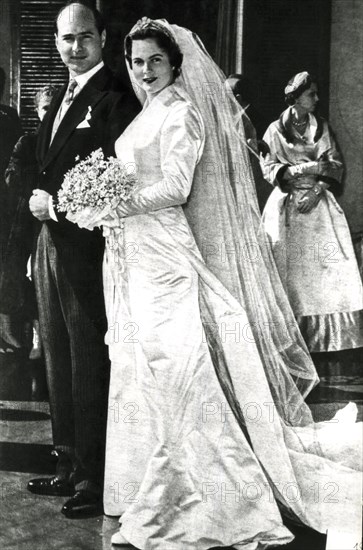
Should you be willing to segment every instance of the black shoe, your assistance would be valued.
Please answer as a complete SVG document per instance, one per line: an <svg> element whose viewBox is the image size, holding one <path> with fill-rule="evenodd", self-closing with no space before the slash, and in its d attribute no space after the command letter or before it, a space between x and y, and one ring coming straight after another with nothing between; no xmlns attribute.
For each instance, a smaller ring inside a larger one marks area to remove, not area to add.
<svg viewBox="0 0 363 550"><path fill-rule="evenodd" d="M102 500L100 496L94 493L84 490L80 490L75 493L73 497L66 502L60 511L68 518L79 518L94 517L103 514Z"/></svg>
<svg viewBox="0 0 363 550"><path fill-rule="evenodd" d="M74 486L67 480L62 479L56 476L49 478L37 478L33 479L28 482L27 489L31 492L35 494L53 496L70 496L74 495L75 491Z"/></svg>

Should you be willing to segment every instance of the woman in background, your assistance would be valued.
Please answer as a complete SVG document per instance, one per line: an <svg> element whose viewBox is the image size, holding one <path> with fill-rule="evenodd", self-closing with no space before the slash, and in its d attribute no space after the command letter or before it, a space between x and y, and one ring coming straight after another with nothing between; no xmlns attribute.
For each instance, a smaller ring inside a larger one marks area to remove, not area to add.
<svg viewBox="0 0 363 550"><path fill-rule="evenodd" d="M7 196L4 175L7 166L14 146L22 133L21 123L16 109L1 103L6 81L6 74L3 68L0 66L0 270L3 269L4 258L11 222L7 200ZM18 342L9 332L9 319L0 312L0 354L13 353L18 346Z"/></svg>
<svg viewBox="0 0 363 550"><path fill-rule="evenodd" d="M343 165L328 123L315 113L318 100L317 82L306 72L301 72L292 78L285 89L285 97L289 107L281 115L279 119L271 124L263 136L271 151L261 161L265 178L275 187L264 209L263 226L272 244L274 258L281 278L302 333L311 352L335 351L363 346L363 297L362 284L345 215L333 195L340 194Z"/></svg>

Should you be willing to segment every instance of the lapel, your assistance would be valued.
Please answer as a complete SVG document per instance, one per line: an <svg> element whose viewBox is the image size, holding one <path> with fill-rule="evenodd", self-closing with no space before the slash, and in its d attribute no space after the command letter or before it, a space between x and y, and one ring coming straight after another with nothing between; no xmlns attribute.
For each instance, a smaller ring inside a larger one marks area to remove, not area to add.
<svg viewBox="0 0 363 550"><path fill-rule="evenodd" d="M69 138L71 134L87 114L89 106L93 109L96 105L107 93L107 85L110 79L110 73L106 67L102 67L87 83L82 89L70 106L62 120L49 148L48 147L50 142L54 120L57 113L67 87L67 85L64 86L57 98L42 131L41 139L39 141L39 158L42 171L57 155Z"/></svg>
<svg viewBox="0 0 363 550"><path fill-rule="evenodd" d="M43 121L40 125L38 133L38 137L36 149L37 160L40 167L42 164L49 146L54 120L57 113L62 102L63 97L67 88L67 84L65 84L59 91L56 95L51 104L48 111L45 116Z"/></svg>

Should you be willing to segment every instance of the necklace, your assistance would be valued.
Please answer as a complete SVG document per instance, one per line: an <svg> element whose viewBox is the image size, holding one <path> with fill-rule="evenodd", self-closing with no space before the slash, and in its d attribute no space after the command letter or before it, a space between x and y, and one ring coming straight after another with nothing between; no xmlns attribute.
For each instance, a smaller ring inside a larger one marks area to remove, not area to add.
<svg viewBox="0 0 363 550"><path fill-rule="evenodd" d="M299 122L292 120L292 124L297 127L301 127L307 124L308 119L306 117L305 120L301 122Z"/></svg>

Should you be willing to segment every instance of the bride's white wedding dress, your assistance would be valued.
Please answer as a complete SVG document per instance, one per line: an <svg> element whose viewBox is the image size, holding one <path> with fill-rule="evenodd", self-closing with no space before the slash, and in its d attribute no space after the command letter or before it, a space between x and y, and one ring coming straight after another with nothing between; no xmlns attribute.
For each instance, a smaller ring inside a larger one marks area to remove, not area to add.
<svg viewBox="0 0 363 550"><path fill-rule="evenodd" d="M106 514L122 514L124 536L139 548L207 548L255 539L273 543L290 540L289 533L281 524L279 511L269 492L269 484L229 406L220 385L210 357L199 312L199 276L184 250L200 257L181 205L189 195L195 166L203 149L204 131L198 112L179 95L173 86L169 86L152 101L116 143L117 156L125 163L135 163L141 188L135 195L134 208L138 214L125 218L121 233L108 236L104 273L106 308L110 327L107 337L112 365L110 388L104 501ZM235 496L226 495L233 489Z"/></svg>
<svg viewBox="0 0 363 550"><path fill-rule="evenodd" d="M352 453L352 442L360 430L352 418L342 418L335 423L289 426L280 418L250 325L245 309L216 278L204 263L182 208L191 190L195 168L202 155L204 143L203 122L198 111L175 84L158 93L116 142L117 157L126 165L136 167L139 182L126 217L120 218L120 230L110 230L107 239L104 267L104 288L109 329L106 338L110 354L111 366L104 497L105 513L111 515L121 515L121 533L139 549L202 550L218 546L230 546L251 550L286 544L293 538L283 524L276 501L291 516L320 531L359 522L360 478L357 468L360 458Z"/></svg>

